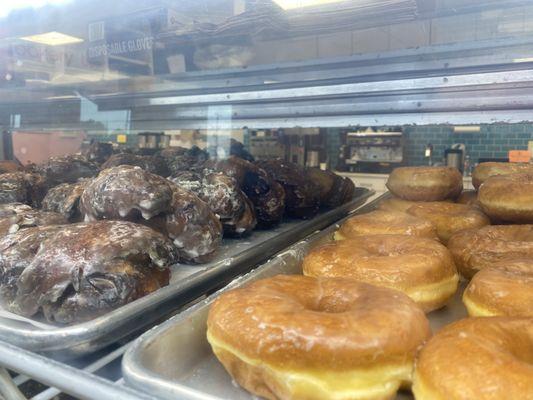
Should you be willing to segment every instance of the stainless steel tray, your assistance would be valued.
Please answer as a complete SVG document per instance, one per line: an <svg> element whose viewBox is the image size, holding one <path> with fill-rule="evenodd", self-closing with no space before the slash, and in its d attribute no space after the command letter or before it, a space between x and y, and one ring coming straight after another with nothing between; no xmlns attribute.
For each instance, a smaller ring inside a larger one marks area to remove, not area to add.
<svg viewBox="0 0 533 400"><path fill-rule="evenodd" d="M284 251L271 260L254 270L230 283L227 287L215 293L202 302L142 335L125 353L122 363L123 375L127 384L138 390L163 399L176 399L217 400L223 399L244 400L251 400L255 398L234 383L214 356L206 339L206 321L209 308L212 303L221 293L259 279L281 274L301 274L301 263L303 258L311 248L331 240L333 233L339 225L334 225L323 231L314 234ZM466 311L460 300L463 286L449 305L442 309L429 314L429 319L434 332L444 325L466 316ZM357 215L374 209L381 197L356 211ZM409 392L399 392L397 400L413 399Z"/></svg>
<svg viewBox="0 0 533 400"><path fill-rule="evenodd" d="M222 286L239 274L247 271L265 261L274 254L314 232L334 223L362 205L375 192L362 188L357 188L353 200L338 208L321 213L311 220L287 220L274 229L254 231L251 236L241 239L225 239L215 259L209 263L195 266L179 264L172 267L172 278L168 286L109 313L88 322L65 327L51 327L47 329L0 317L0 340L29 350L41 352L53 352L54 358L64 358L93 352L157 321L202 295Z"/></svg>

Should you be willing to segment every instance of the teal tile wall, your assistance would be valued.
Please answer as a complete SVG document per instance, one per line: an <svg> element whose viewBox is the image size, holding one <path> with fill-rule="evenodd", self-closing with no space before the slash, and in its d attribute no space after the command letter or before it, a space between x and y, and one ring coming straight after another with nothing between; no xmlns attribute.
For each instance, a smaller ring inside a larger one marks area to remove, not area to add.
<svg viewBox="0 0 533 400"><path fill-rule="evenodd" d="M451 126L410 126L403 128L406 135L406 157L409 165L423 165L428 163L424 156L424 151L426 144L431 143L434 149L433 161L441 161L444 156L444 150L455 143L464 143L468 154L473 162L477 163L479 158L506 158L509 150L519 149L527 150L528 141L533 141L533 124L499 124L495 125L481 125L480 133L453 133Z"/></svg>
<svg viewBox="0 0 533 400"><path fill-rule="evenodd" d="M336 169L338 162L339 153L341 145L342 145L340 135L340 129L328 128L326 130L326 139L327 137L326 143L328 158L327 163L328 161L328 168L332 169Z"/></svg>

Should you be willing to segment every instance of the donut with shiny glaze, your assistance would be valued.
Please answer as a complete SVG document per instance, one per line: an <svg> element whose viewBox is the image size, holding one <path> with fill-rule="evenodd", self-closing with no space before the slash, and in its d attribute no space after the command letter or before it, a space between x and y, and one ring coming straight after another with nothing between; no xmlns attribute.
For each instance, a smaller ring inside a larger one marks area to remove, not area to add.
<svg viewBox="0 0 533 400"><path fill-rule="evenodd" d="M42 202L42 206L43 210L57 212L61 214L71 222L79 222L83 220L83 216L80 210L80 199L85 189L91 181L91 179L81 179L74 183L65 183L54 187L49 190Z"/></svg>
<svg viewBox="0 0 533 400"><path fill-rule="evenodd" d="M77 155L66 155L64 156L52 157L42 164L31 166L30 169L42 175L45 179L49 188L63 183L73 183L82 178L89 178L97 175L99 171L99 168L97 164L88 161L84 157Z"/></svg>
<svg viewBox="0 0 533 400"><path fill-rule="evenodd" d="M448 167L400 167L393 170L388 179L386 185L389 190L396 196L405 200L418 201L440 201L448 199L454 199L459 196L463 188L463 181L462 176L456 168Z"/></svg>
<svg viewBox="0 0 533 400"><path fill-rule="evenodd" d="M419 203L419 202L404 200L394 196L385 199L379 202L378 207L379 210L388 211L394 211L405 212L412 206Z"/></svg>
<svg viewBox="0 0 533 400"><path fill-rule="evenodd" d="M401 235L373 235L350 240L336 241L313 249L304 259L302 268L304 275L318 277L345 277L372 284L400 290L409 296L427 312L444 306L457 290L458 276L451 254L444 246L435 240L417 237Z"/></svg>
<svg viewBox="0 0 533 400"><path fill-rule="evenodd" d="M471 278L480 270L490 267L496 263L502 261L519 258L529 258L533 257L533 225L494 225L483 227L479 229L474 229L462 231L455 234L451 237L447 245L454 258L455 263L459 272L467 278Z"/></svg>
<svg viewBox="0 0 533 400"><path fill-rule="evenodd" d="M431 222L436 226L438 238L444 243L447 243L451 236L456 232L466 229L477 228L485 226L490 224L490 220L479 209L461 204L442 202L428 202L414 205L409 208L406 212L412 215Z"/></svg>
<svg viewBox="0 0 533 400"><path fill-rule="evenodd" d="M0 236L16 232L22 229L39 226L58 225L67 224L68 222L64 216L58 213L50 211L46 211L34 209L27 205L20 203L10 203L6 204L0 204Z"/></svg>
<svg viewBox="0 0 533 400"><path fill-rule="evenodd" d="M393 398L400 385L411 380L412 364L417 350L430 336L429 324L421 309L410 299L398 291L340 278L314 278L296 275L278 275L222 294L210 308L207 323L207 337L216 356L237 383L253 394L270 399L363 399L367 400Z"/></svg>
<svg viewBox="0 0 533 400"><path fill-rule="evenodd" d="M533 174L519 173L493 176L487 179L480 187L478 193L478 200L482 209L488 216L497 221L511 222L516 223L533 223Z"/></svg>
<svg viewBox="0 0 533 400"><path fill-rule="evenodd" d="M533 318L503 317L491 317L489 318L467 318L447 326L437 333L422 349L417 359L412 390L417 400L533 400Z"/></svg>
<svg viewBox="0 0 533 400"><path fill-rule="evenodd" d="M42 200L45 196L48 188L45 178L41 175L36 173L31 173L23 171L17 171L15 172L0 174L0 204L13 203L22 203L30 205L33 207L40 208Z"/></svg>
<svg viewBox="0 0 533 400"><path fill-rule="evenodd" d="M170 241L162 235L145 226L123 221L97 221L99 222L43 226L24 229L0 239L0 301L4 307L15 313L30 317L42 312L49 322L67 323L82 322L99 316L156 290L168 283L170 274L169 266L177 261L176 252Z"/></svg>
<svg viewBox="0 0 533 400"><path fill-rule="evenodd" d="M507 261L502 261L478 272L469 283L463 295L463 301L470 316L526 316L533 317L533 261L529 259L516 259Z"/></svg>
<svg viewBox="0 0 533 400"><path fill-rule="evenodd" d="M189 262L198 263L206 262L212 259L222 240L223 229L220 220L212 211L207 203L206 203L193 193L169 181L173 193L171 205L171 212L167 213L162 220L154 222L158 228L169 236L178 250L181 258ZM156 220L161 220L159 216Z"/></svg>
<svg viewBox="0 0 533 400"><path fill-rule="evenodd" d="M528 173L533 174L533 164L525 163L492 162L485 162L477 165L472 172L472 183L475 189L478 190L482 183L492 176L512 174L517 173Z"/></svg>
<svg viewBox="0 0 533 400"><path fill-rule="evenodd" d="M346 220L335 234L335 239L339 240L346 239L351 239L366 235L385 234L395 234L416 236L437 239L437 233L435 225L431 222L402 212L390 211L376 210L371 212L354 216Z"/></svg>
<svg viewBox="0 0 533 400"><path fill-rule="evenodd" d="M105 169L85 187L80 200L80 208L86 220L91 221L103 219L118 219L136 221L143 219L148 220L159 214L171 211L172 193L171 182L164 178L146 171L139 167L124 165L115 167Z"/></svg>

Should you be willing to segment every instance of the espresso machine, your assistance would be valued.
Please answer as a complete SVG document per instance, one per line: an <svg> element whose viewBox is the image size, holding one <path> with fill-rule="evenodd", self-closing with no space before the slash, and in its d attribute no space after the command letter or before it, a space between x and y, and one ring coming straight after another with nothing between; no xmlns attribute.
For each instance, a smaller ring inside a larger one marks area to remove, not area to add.
<svg viewBox="0 0 533 400"><path fill-rule="evenodd" d="M345 145L341 146L340 152L339 169L350 172L389 173L395 168L403 164L405 157L405 139L402 131L399 127L392 130L365 128L367 129L345 133L344 141Z"/></svg>

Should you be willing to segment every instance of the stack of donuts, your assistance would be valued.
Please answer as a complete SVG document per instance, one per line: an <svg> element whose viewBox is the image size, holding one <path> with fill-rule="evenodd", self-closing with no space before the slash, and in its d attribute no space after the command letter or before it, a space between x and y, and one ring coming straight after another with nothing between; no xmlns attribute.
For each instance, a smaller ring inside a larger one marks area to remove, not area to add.
<svg viewBox="0 0 533 400"><path fill-rule="evenodd" d="M456 169L445 167L401 167L391 173L387 185L393 196L379 203L378 209L346 219L329 243L312 249L303 259L301 276L278 275L223 294L215 302L209 312L207 337L216 356L236 382L255 395L270 399L393 399L399 389L410 389L417 400L533 399L533 225L508 225L533 221L533 166L508 164L479 164L474 173L475 191L463 191L462 175ZM446 306L458 290L460 277L469 282L463 296L464 305L470 317L451 324L432 335L426 314Z"/></svg>

